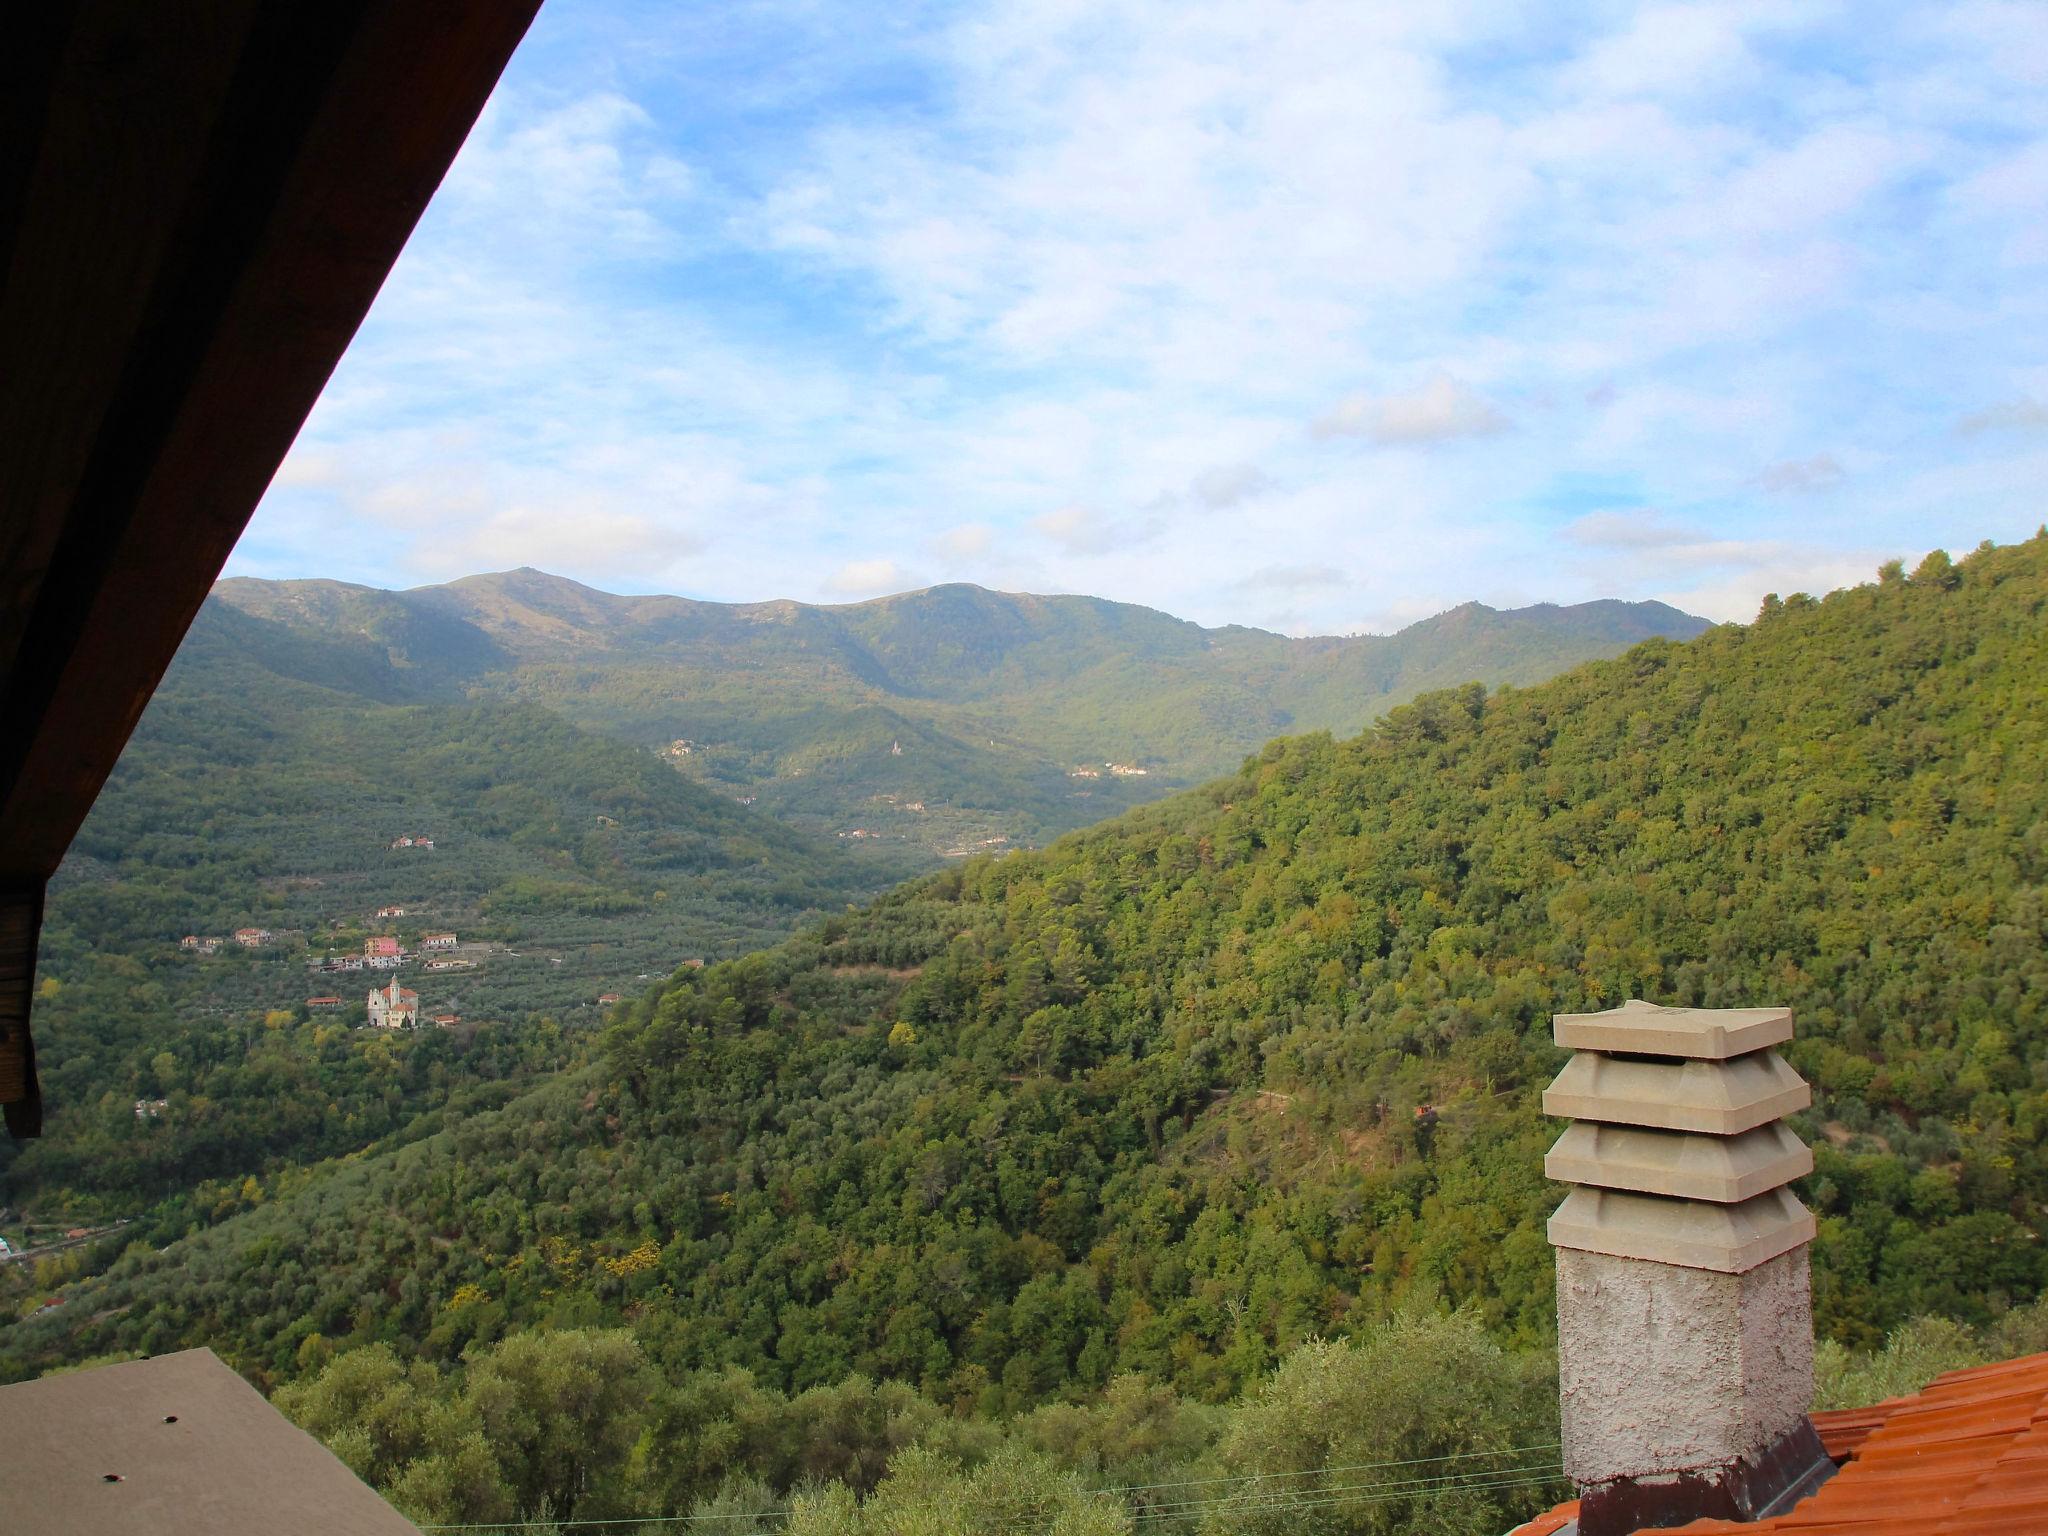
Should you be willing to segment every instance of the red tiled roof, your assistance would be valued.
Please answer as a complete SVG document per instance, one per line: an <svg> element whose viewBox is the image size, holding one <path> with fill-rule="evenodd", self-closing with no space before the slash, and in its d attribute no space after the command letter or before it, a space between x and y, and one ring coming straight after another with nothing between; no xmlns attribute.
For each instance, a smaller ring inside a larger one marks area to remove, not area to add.
<svg viewBox="0 0 2048 1536"><path fill-rule="evenodd" d="M2048 1353L1944 1374L1919 1393L1863 1408L1815 1414L1814 1423L1831 1457L1848 1459L1834 1477L1790 1511L1753 1524L1702 1519L1658 1536L1765 1536L1990 1536L2023 1531L2048 1531ZM1576 1515L1577 1505L1567 1503L1517 1529L1513 1536L1547 1536Z"/></svg>

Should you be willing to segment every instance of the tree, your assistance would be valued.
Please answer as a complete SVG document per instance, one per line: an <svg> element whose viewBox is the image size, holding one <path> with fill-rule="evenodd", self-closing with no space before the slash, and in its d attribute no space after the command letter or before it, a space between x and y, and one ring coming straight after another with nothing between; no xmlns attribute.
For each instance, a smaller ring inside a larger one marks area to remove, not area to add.
<svg viewBox="0 0 2048 1536"><path fill-rule="evenodd" d="M1557 1465L1555 1371L1534 1369L1535 1359L1510 1357L1488 1338L1470 1315L1403 1314L1355 1342L1315 1341L1303 1346L1235 1413L1220 1450L1231 1471L1263 1480L1216 1502L1204 1512L1202 1530L1215 1536L1367 1536L1410 1531L1487 1536L1514 1523L1515 1514L1549 1495L1540 1478Z"/></svg>

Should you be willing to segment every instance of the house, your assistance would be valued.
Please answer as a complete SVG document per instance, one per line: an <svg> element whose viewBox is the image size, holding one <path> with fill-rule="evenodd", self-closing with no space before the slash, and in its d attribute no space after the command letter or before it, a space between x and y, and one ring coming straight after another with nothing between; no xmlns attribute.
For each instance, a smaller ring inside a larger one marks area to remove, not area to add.
<svg viewBox="0 0 2048 1536"><path fill-rule="evenodd" d="M226 941L221 936L208 936L200 938L197 948L197 952L202 955L212 955L218 953Z"/></svg>
<svg viewBox="0 0 2048 1536"><path fill-rule="evenodd" d="M908 812L919 813L924 813L927 808L925 802L918 800L904 803L903 809Z"/></svg>
<svg viewBox="0 0 2048 1536"><path fill-rule="evenodd" d="M435 845L433 839L429 837L415 838L414 847L432 852Z"/></svg>
<svg viewBox="0 0 2048 1536"><path fill-rule="evenodd" d="M380 957L387 957L395 960L402 957L404 952L396 937L386 935L367 938L364 945L364 958L374 960Z"/></svg>
<svg viewBox="0 0 2048 1536"><path fill-rule="evenodd" d="M393 839L389 846L394 849L405 848L410 848L414 846L414 840L409 834Z"/></svg>
<svg viewBox="0 0 2048 1536"><path fill-rule="evenodd" d="M379 920L406 916L408 909L401 905L389 905L379 908L375 915Z"/></svg>
<svg viewBox="0 0 2048 1536"><path fill-rule="evenodd" d="M1149 770L1136 765L1116 763L1109 763L1104 765L1113 776L1124 777L1140 777L1148 775Z"/></svg>
<svg viewBox="0 0 2048 1536"><path fill-rule="evenodd" d="M417 992L406 988L394 977L387 987L370 990L367 1004L369 1025L381 1028L416 1028L418 1024L419 1004Z"/></svg>
<svg viewBox="0 0 2048 1536"><path fill-rule="evenodd" d="M609 1006L621 1002L621 995L614 992L609 992L600 995L597 1000L598 1006Z"/></svg>
<svg viewBox="0 0 2048 1536"><path fill-rule="evenodd" d="M338 971L359 971L364 968L365 958L361 955L349 953L331 957L323 968Z"/></svg>
<svg viewBox="0 0 2048 1536"><path fill-rule="evenodd" d="M272 941L274 936L269 929L252 927L238 930L233 935L235 943L246 948L258 948Z"/></svg>
<svg viewBox="0 0 2048 1536"><path fill-rule="evenodd" d="M437 972L455 970L475 969L475 961L457 958L455 959L430 959L425 962L424 970Z"/></svg>
<svg viewBox="0 0 2048 1536"><path fill-rule="evenodd" d="M452 1027L461 1023L458 1015L451 1013L434 1014L431 1021L434 1025L442 1027Z"/></svg>
<svg viewBox="0 0 2048 1536"><path fill-rule="evenodd" d="M167 1107L167 1100L163 1098L155 1099L139 1099L134 1102L133 1109L134 1117L138 1119L150 1119L161 1115Z"/></svg>
<svg viewBox="0 0 2048 1536"><path fill-rule="evenodd" d="M306 999L305 1006L310 1010L330 1010L344 1006L342 998L335 996L320 996Z"/></svg>
<svg viewBox="0 0 2048 1536"><path fill-rule="evenodd" d="M180 948L186 950L198 950L201 944L200 937L189 934L180 939Z"/></svg>
<svg viewBox="0 0 2048 1536"><path fill-rule="evenodd" d="M423 935L420 942L421 950L440 951L453 951L457 946L457 934L452 933L433 933Z"/></svg>
<svg viewBox="0 0 2048 1536"><path fill-rule="evenodd" d="M1102 776L1098 769L1083 767L1071 771L1070 777L1082 779L1098 779Z"/></svg>

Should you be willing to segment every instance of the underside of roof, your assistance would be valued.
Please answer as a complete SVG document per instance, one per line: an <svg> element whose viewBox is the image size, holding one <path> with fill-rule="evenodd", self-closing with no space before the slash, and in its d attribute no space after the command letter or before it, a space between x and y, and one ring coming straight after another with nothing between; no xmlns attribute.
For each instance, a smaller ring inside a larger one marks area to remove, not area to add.
<svg viewBox="0 0 2048 1536"><path fill-rule="evenodd" d="M58 0L13 14L0 60L0 936L0 1102L12 1134L36 1135L42 1118L28 1025L43 891L267 485L530 22L539 0L334 0L223 0L201 6Z"/></svg>

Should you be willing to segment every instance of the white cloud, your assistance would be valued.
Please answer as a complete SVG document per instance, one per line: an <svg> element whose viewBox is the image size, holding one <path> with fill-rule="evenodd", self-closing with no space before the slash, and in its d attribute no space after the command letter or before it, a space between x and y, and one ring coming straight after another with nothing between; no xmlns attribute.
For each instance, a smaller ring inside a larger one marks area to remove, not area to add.
<svg viewBox="0 0 2048 1536"><path fill-rule="evenodd" d="M1032 519L1032 528L1068 555L1095 554L1110 550L1118 541L1118 531L1114 523L1095 509L1079 504L1067 504Z"/></svg>
<svg viewBox="0 0 2048 1536"><path fill-rule="evenodd" d="M1598 549L1673 549L1703 543L1702 536L1693 530L1680 526L1655 509L1640 509L1633 511L1603 511L1584 514L1565 527L1564 536L1573 543Z"/></svg>
<svg viewBox="0 0 2048 1536"><path fill-rule="evenodd" d="M2044 35L2031 4L1907 5L1876 28L1818 0L1605 6L1592 12L1216 0L1036 0L903 12L884 27L845 3L772 3L698 18L546 7L252 525L239 570L438 580L479 564L549 563L599 584L737 598L824 593L880 550L1002 587L1102 591L1206 620L1342 629L1486 601L1746 589L1775 559L1785 491L1843 485L1804 501L1784 566L2009 533L2039 456L2040 330L2048 321ZM1681 507L1684 520L1634 514L1636 544L1593 522L1559 536L1556 507ZM1388 447L1485 442L1483 452L1330 452L1330 436ZM1351 571L1345 584L1260 585L1247 572Z"/></svg>
<svg viewBox="0 0 2048 1536"><path fill-rule="evenodd" d="M464 146L450 175L447 215L477 224L485 236L500 238L515 230L525 259L534 259L536 242L574 241L585 252L644 257L670 247L678 236L663 213L695 192L695 179L686 163L660 149L656 122L642 105L613 90L600 90L555 106L516 114L503 110L496 97Z"/></svg>
<svg viewBox="0 0 2048 1536"><path fill-rule="evenodd" d="M1800 494L1817 492L1834 488L1845 479L1845 470L1833 454L1821 453L1806 458L1783 460L1767 466L1756 474L1756 482L1764 490L1779 494Z"/></svg>
<svg viewBox="0 0 2048 1536"><path fill-rule="evenodd" d="M942 558L955 563L972 561L988 555L994 543L995 530L987 523L967 523L953 526L940 532L933 541L934 548Z"/></svg>
<svg viewBox="0 0 2048 1536"><path fill-rule="evenodd" d="M1491 404L1451 377L1439 374L1411 393L1375 397L1361 394L1346 397L1312 423L1311 433L1320 439L1343 436L1363 437L1382 445L1423 445L1463 438L1490 436L1506 430L1509 421Z"/></svg>
<svg viewBox="0 0 2048 1536"><path fill-rule="evenodd" d="M1233 463L1214 466L1199 473L1189 485L1189 494L1202 507L1212 510L1223 510L1260 496L1272 488L1272 482L1257 466L1245 463Z"/></svg>
<svg viewBox="0 0 2048 1536"><path fill-rule="evenodd" d="M1622 29L1593 43L1567 73L1567 80L1578 89L1597 97L1697 95L1713 90L1751 67L1750 51L1743 35L1742 12L1735 6L1691 3L1650 5L1638 9Z"/></svg>
<svg viewBox="0 0 2048 1536"><path fill-rule="evenodd" d="M471 572L531 565L555 571L666 571L702 549L702 542L686 531L669 526L654 518L608 508L593 498L580 504L572 500L544 506L513 506L483 513L477 520L456 524L443 532L435 531L431 513L444 503L408 496L413 512L428 524L413 558L436 570Z"/></svg>
<svg viewBox="0 0 2048 1536"><path fill-rule="evenodd" d="M916 585L915 580L895 561L884 558L851 561L838 568L823 584L825 590L836 595L856 597L868 597L899 592Z"/></svg>
<svg viewBox="0 0 2048 1536"><path fill-rule="evenodd" d="M1343 571L1324 565L1303 564L1265 566L1238 580L1234 585L1238 590L1253 593L1272 593L1293 594L1345 587L1349 580Z"/></svg>
<svg viewBox="0 0 2048 1536"><path fill-rule="evenodd" d="M2030 434L2048 432L2048 406L2034 400L2024 398L1988 407L1966 415L1957 422L1956 429L1959 434L1969 436L2004 432Z"/></svg>
<svg viewBox="0 0 2048 1536"><path fill-rule="evenodd" d="M1564 527L1563 538L1586 551L1591 563L1585 574L1608 589L1650 596L1718 622L1745 621L1754 616L1764 593L1803 591L1819 594L1869 578L1884 556L1867 546L1844 552L1800 539L1719 536L1688 525L1652 508L1633 512L1601 512L1584 515Z"/></svg>

